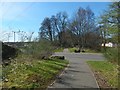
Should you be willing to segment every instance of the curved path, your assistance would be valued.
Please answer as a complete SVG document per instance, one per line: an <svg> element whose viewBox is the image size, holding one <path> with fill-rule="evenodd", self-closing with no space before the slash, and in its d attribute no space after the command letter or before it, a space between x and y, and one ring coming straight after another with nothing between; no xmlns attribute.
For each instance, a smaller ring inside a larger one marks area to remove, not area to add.
<svg viewBox="0 0 120 90"><path fill-rule="evenodd" d="M90 60L99 61L104 60L104 56L103 58L102 54L92 53L69 53L68 49L65 49L64 52L55 53L54 56L59 55L59 56L63 56L63 54L68 61L69 59L69 63L70 63L68 68L67 69L63 74L62 76L61 74L61 78L60 76L53 85L48 88L99 88L99 87L91 70L87 64L86 61Z"/></svg>

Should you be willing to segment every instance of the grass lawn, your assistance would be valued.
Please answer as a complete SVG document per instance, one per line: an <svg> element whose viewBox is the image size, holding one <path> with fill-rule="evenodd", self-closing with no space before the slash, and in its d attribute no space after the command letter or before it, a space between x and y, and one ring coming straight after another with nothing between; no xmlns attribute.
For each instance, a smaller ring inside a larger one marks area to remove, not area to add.
<svg viewBox="0 0 120 90"><path fill-rule="evenodd" d="M84 51L85 49L85 53L98 53L98 52L94 50L88 49L85 48ZM75 47L73 48L68 48L70 52L75 52L73 51L77 50L79 49Z"/></svg>
<svg viewBox="0 0 120 90"><path fill-rule="evenodd" d="M52 60L54 59L50 60L25 60L21 58L22 59L15 61L11 61L13 62L9 65L4 67L3 70L3 76L6 77L2 79L5 80L1 83L3 83L3 88L10 88L14 87L19 88L46 88L56 77L60 72L61 71L67 66L68 62L67 60Z"/></svg>
<svg viewBox="0 0 120 90"><path fill-rule="evenodd" d="M55 49L54 52L63 52L64 49L62 48L57 48L59 49Z"/></svg>
<svg viewBox="0 0 120 90"><path fill-rule="evenodd" d="M79 48L73 47L75 48L69 48L67 49L71 52L73 52Z"/></svg>
<svg viewBox="0 0 120 90"><path fill-rule="evenodd" d="M114 88L118 87L118 68L117 70L118 66L119 65L116 65L107 61L87 61L87 62L91 68L92 68L93 72L97 72L101 77L102 78L104 78L107 84L111 87L116 87ZM99 82L98 83L99 85Z"/></svg>
<svg viewBox="0 0 120 90"><path fill-rule="evenodd" d="M100 53L100 52L90 49L85 49L85 52L90 53Z"/></svg>

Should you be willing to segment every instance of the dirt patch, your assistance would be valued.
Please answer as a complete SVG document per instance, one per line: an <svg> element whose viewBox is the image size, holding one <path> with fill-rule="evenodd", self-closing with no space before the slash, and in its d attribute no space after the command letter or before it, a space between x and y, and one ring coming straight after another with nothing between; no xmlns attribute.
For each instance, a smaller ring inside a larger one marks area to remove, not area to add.
<svg viewBox="0 0 120 90"><path fill-rule="evenodd" d="M92 70L96 79L98 84L100 88L111 88L111 87L108 83L106 79L100 74L100 72Z"/></svg>

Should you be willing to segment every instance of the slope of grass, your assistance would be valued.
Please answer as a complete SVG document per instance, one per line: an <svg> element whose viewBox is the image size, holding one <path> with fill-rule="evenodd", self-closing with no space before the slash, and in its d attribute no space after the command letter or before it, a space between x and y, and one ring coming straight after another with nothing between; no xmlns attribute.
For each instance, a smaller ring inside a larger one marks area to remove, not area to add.
<svg viewBox="0 0 120 90"><path fill-rule="evenodd" d="M11 61L13 62L9 65L4 67L3 70L3 87L6 88L10 88L14 87L19 88L46 88L56 77L60 72L62 70L67 66L68 62L69 61L63 60L52 60L54 59L50 60L25 60L21 58L22 59L20 59L16 61Z"/></svg>
<svg viewBox="0 0 120 90"><path fill-rule="evenodd" d="M90 66L92 69L93 70L97 72L101 75L102 75L103 78L106 79L107 83L112 87L118 87L118 65L105 61L87 61L87 62Z"/></svg>

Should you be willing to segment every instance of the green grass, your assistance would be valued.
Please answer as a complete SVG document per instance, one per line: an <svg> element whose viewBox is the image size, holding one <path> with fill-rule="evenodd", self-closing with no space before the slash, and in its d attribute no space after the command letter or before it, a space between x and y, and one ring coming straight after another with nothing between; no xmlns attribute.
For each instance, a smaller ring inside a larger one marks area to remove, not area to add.
<svg viewBox="0 0 120 90"><path fill-rule="evenodd" d="M85 52L90 53L100 53L100 52L90 49L85 49Z"/></svg>
<svg viewBox="0 0 120 90"><path fill-rule="evenodd" d="M22 57L21 60L17 61L11 61L13 62L9 65L3 68L3 75L7 81L5 82L3 82L3 87L6 88L10 88L14 87L19 88L45 88L54 80L56 75L60 73L60 71L64 69L67 66L68 62L67 60L29 60L31 61L27 60L22 60Z"/></svg>
<svg viewBox="0 0 120 90"><path fill-rule="evenodd" d="M85 49L85 53L99 53L97 51L90 49L86 49L85 47L84 51ZM74 51L79 49L75 47L73 48L69 48L70 53L71 52L75 52Z"/></svg>
<svg viewBox="0 0 120 90"><path fill-rule="evenodd" d="M57 48L59 49L55 49L54 52L63 52L64 49L62 48Z"/></svg>
<svg viewBox="0 0 120 90"><path fill-rule="evenodd" d="M73 52L79 48L73 47L75 48L69 48L67 49L71 52Z"/></svg>
<svg viewBox="0 0 120 90"><path fill-rule="evenodd" d="M106 79L108 84L112 87L118 87L118 68L117 70L118 66L118 65L111 63L107 61L87 61L87 62L93 70L99 72L100 74L101 75Z"/></svg>

